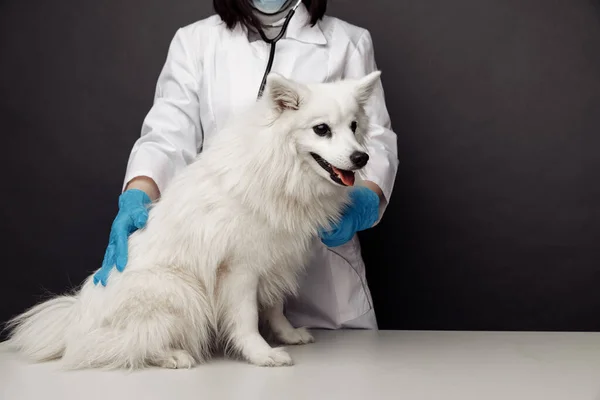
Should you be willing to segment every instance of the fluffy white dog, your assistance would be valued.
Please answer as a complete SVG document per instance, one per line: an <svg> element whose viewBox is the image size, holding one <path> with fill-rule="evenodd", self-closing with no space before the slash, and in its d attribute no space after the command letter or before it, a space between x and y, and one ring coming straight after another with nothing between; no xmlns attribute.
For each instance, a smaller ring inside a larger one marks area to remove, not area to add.
<svg viewBox="0 0 600 400"><path fill-rule="evenodd" d="M364 144L367 119L364 107L381 74L377 71L361 79L315 84L300 84L273 73L269 75L264 96L210 140L194 162L177 175L159 200L152 205L146 227L133 233L129 240L129 262L123 273L113 270L106 287L93 285L91 275L74 295L56 297L37 305L10 321L10 343L34 361L62 358L64 368L140 368L150 366L185 368L206 361L218 348L233 351L251 363L263 366L292 365L292 360L284 348L270 346L259 332L259 321L269 327L274 336L285 344L299 344L314 341L308 330L293 328L283 313L284 298L297 292L297 276L303 269L321 227L326 228L340 217L348 198L347 188L355 183L354 172L364 166L368 159Z"/></svg>

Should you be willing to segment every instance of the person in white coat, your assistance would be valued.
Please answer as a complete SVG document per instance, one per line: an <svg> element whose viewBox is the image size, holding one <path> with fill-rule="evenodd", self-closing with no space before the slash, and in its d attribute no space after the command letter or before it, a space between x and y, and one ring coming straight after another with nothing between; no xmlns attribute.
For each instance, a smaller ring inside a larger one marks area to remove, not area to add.
<svg viewBox="0 0 600 400"><path fill-rule="evenodd" d="M347 78L360 78L376 69L372 39L369 31L325 14L327 0L214 0L214 15L178 29L171 42L164 66L158 78L154 102L143 123L141 135L134 145L128 163L117 216L113 222L102 268L94 276L95 283L106 285L109 270L114 267L121 272L127 263L127 237L134 231L144 226L148 217L146 206L160 195L178 172L193 161L202 148L204 139L214 135L230 116L256 100L266 68L300 82L323 82ZM285 312L292 325L329 329L351 328L377 329L377 322L356 232L377 225L390 201L398 165L396 139L385 104L383 88L380 83L366 109L370 119L367 148L370 159L361 174L363 186L335 231L323 233L315 248L300 287L300 295L286 303ZM271 42L281 33L274 49L270 54ZM375 210L375 216L364 215L368 209Z"/></svg>

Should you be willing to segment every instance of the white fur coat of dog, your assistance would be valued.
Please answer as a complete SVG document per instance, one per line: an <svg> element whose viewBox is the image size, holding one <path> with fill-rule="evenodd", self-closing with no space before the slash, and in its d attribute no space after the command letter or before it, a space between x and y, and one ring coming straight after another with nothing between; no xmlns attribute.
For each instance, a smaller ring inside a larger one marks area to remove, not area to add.
<svg viewBox="0 0 600 400"><path fill-rule="evenodd" d="M300 84L273 73L269 75L264 96L210 140L194 162L176 176L157 202L151 206L147 226L130 235L128 265L121 274L113 268L106 287L93 285L91 275L73 295L58 296L35 306L9 322L9 342L35 362L62 358L63 368L140 368L151 366L186 368L207 361L218 347L234 352L252 364L264 366L292 365L292 359L283 347L271 347L259 332L259 320L284 344L310 343L313 339L306 329L292 327L282 312L285 298L297 292L297 275L302 272L320 227L328 227L340 217L347 200L347 186L354 183L354 173L358 168L350 156L363 151L368 121L364 109L379 75L378 71L357 80L344 80L330 83Z"/></svg>

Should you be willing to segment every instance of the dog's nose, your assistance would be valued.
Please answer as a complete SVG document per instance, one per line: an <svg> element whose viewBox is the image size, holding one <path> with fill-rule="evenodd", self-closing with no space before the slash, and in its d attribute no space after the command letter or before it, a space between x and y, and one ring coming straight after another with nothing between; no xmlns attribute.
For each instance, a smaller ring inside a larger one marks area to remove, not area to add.
<svg viewBox="0 0 600 400"><path fill-rule="evenodd" d="M350 159L353 164L358 168L360 168L364 167L367 163L369 159L369 155L366 153L358 151L356 151L350 155Z"/></svg>

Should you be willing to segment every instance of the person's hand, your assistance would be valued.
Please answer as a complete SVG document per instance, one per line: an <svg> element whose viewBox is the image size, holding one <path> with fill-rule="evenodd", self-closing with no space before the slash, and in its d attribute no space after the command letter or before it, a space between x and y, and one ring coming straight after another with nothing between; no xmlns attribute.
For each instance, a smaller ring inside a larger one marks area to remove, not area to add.
<svg viewBox="0 0 600 400"><path fill-rule="evenodd" d="M331 247L341 246L351 240L354 235L358 232L372 227L378 219L379 215L379 211L380 197L372 190L363 186L357 186L350 191L350 203L344 211L340 220L330 231L321 231L320 236L321 240L326 246Z"/></svg>
<svg viewBox="0 0 600 400"><path fill-rule="evenodd" d="M148 213L147 206L151 201L150 197L143 191L138 189L129 189L122 193L119 198L119 211L112 224L109 239L109 244L106 250L103 262L101 268L94 274L93 279L94 284L100 283L105 287L110 273L110 272L115 265L118 271L122 272L127 264L128 252L128 239L130 235L138 229L144 227L148 219Z"/></svg>

